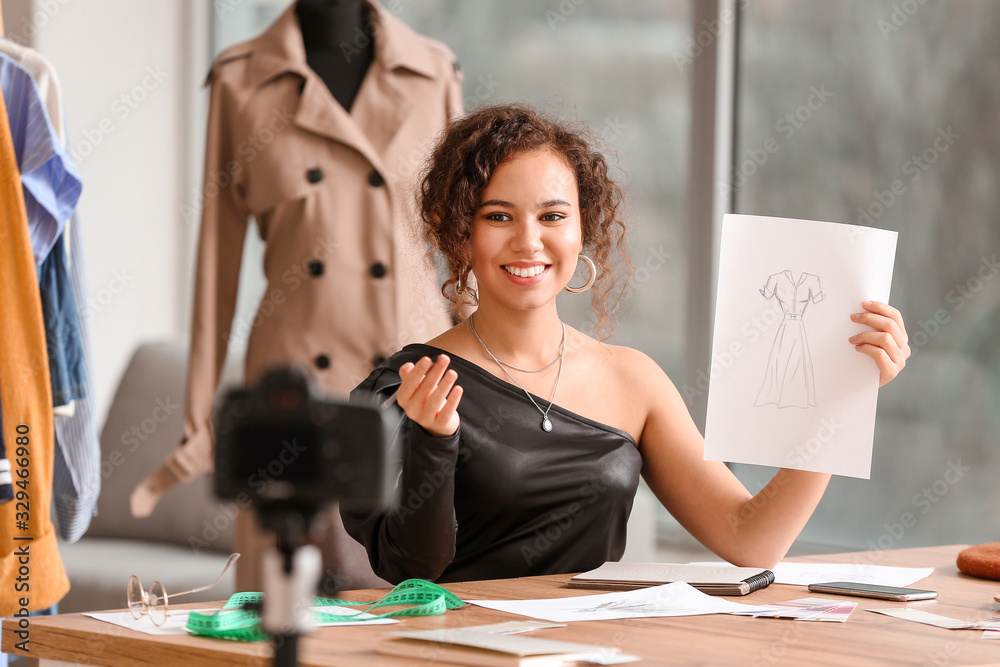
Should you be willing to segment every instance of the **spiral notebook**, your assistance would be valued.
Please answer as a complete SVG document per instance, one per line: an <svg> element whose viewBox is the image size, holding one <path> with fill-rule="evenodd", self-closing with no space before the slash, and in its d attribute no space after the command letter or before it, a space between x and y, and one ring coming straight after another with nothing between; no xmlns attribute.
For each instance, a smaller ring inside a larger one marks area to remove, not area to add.
<svg viewBox="0 0 1000 667"><path fill-rule="evenodd" d="M571 587L612 590L630 590L676 582L685 582L708 595L746 595L774 583L774 573L769 569L744 567L719 567L699 565L663 563L607 562L596 569L573 576L568 582Z"/></svg>

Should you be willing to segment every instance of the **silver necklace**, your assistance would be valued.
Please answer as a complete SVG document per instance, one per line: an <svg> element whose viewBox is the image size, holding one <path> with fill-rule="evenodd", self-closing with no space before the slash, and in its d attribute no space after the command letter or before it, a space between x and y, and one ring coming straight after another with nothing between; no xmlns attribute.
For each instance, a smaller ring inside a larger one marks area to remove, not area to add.
<svg viewBox="0 0 1000 667"><path fill-rule="evenodd" d="M546 370L550 368L561 360L561 352L560 356L545 366L539 369L524 369L500 360L496 361L503 366L525 373L538 373Z"/></svg>
<svg viewBox="0 0 1000 667"><path fill-rule="evenodd" d="M522 390L533 405L542 415L541 429L550 433L554 427L547 416L553 405L563 366L562 362L565 349L565 324L562 322L562 337L559 356L553 363L540 370L550 367L558 360L559 368L548 407L543 410L524 387L505 369L505 364L496 358L481 339L474 326L472 316L468 320L471 332L492 360L495 361L508 378ZM525 371L529 372L540 372L538 371ZM520 370L513 366L509 367Z"/></svg>

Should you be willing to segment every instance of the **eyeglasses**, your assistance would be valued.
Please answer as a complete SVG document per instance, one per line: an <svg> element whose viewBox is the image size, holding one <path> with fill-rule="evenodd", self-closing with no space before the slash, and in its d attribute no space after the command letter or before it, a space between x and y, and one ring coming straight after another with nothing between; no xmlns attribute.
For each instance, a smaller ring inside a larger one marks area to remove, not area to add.
<svg viewBox="0 0 1000 667"><path fill-rule="evenodd" d="M169 598L208 590L218 584L229 569L240 557L240 553L232 553L229 558L222 572L213 583L202 587L178 593L174 593L169 596L160 581L154 581L147 592L136 574L131 576L128 583L127 598L129 612L136 620L140 620L147 613L155 626L162 626L166 621L168 614L168 602Z"/></svg>

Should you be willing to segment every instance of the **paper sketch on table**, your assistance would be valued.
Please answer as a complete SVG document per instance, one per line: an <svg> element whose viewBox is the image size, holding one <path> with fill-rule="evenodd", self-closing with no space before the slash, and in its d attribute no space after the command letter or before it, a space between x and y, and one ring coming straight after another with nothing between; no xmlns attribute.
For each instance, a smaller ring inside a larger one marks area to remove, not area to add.
<svg viewBox="0 0 1000 667"><path fill-rule="evenodd" d="M794 407L807 408L816 406L815 380L806 330L803 320L807 306L811 303L818 303L824 298L819 277L811 273L803 272L796 281L789 269L770 275L759 292L767 300L775 299L779 305L783 316L772 343L763 381L754 403L758 407L775 405L779 408Z"/></svg>
<svg viewBox="0 0 1000 667"><path fill-rule="evenodd" d="M679 611L686 611L690 608L682 604L664 604L656 601L646 600L615 600L601 603L592 607L581 608L574 610L579 614L597 613L601 614L608 612L620 613L631 616L632 615L645 616L658 613L673 614Z"/></svg>
<svg viewBox="0 0 1000 667"><path fill-rule="evenodd" d="M719 597L710 596L683 582L674 583L631 591L551 599L529 600L465 600L470 604L515 614L561 623L576 621L605 620L650 617L685 616L721 613L763 611L764 607L733 602Z"/></svg>

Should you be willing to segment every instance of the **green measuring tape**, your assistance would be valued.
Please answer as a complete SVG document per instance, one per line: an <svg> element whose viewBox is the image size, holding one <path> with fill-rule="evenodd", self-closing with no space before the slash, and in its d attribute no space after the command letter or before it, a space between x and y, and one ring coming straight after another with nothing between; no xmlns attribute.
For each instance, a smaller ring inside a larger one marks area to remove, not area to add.
<svg viewBox="0 0 1000 667"><path fill-rule="evenodd" d="M366 619L360 619L355 615L342 615L313 611L315 623L361 622L394 617L407 617L441 615L448 609L455 609L466 605L463 601L443 587L423 579L410 579L399 584L389 593L378 601L362 602L320 597L313 597L312 607L324 607L370 605L357 615L381 608L409 605L400 609L376 615ZM246 592L234 594L218 612L208 613L190 612L186 628L191 635L245 642L261 641L270 637L260 626L261 616L259 610L265 595L259 592Z"/></svg>

